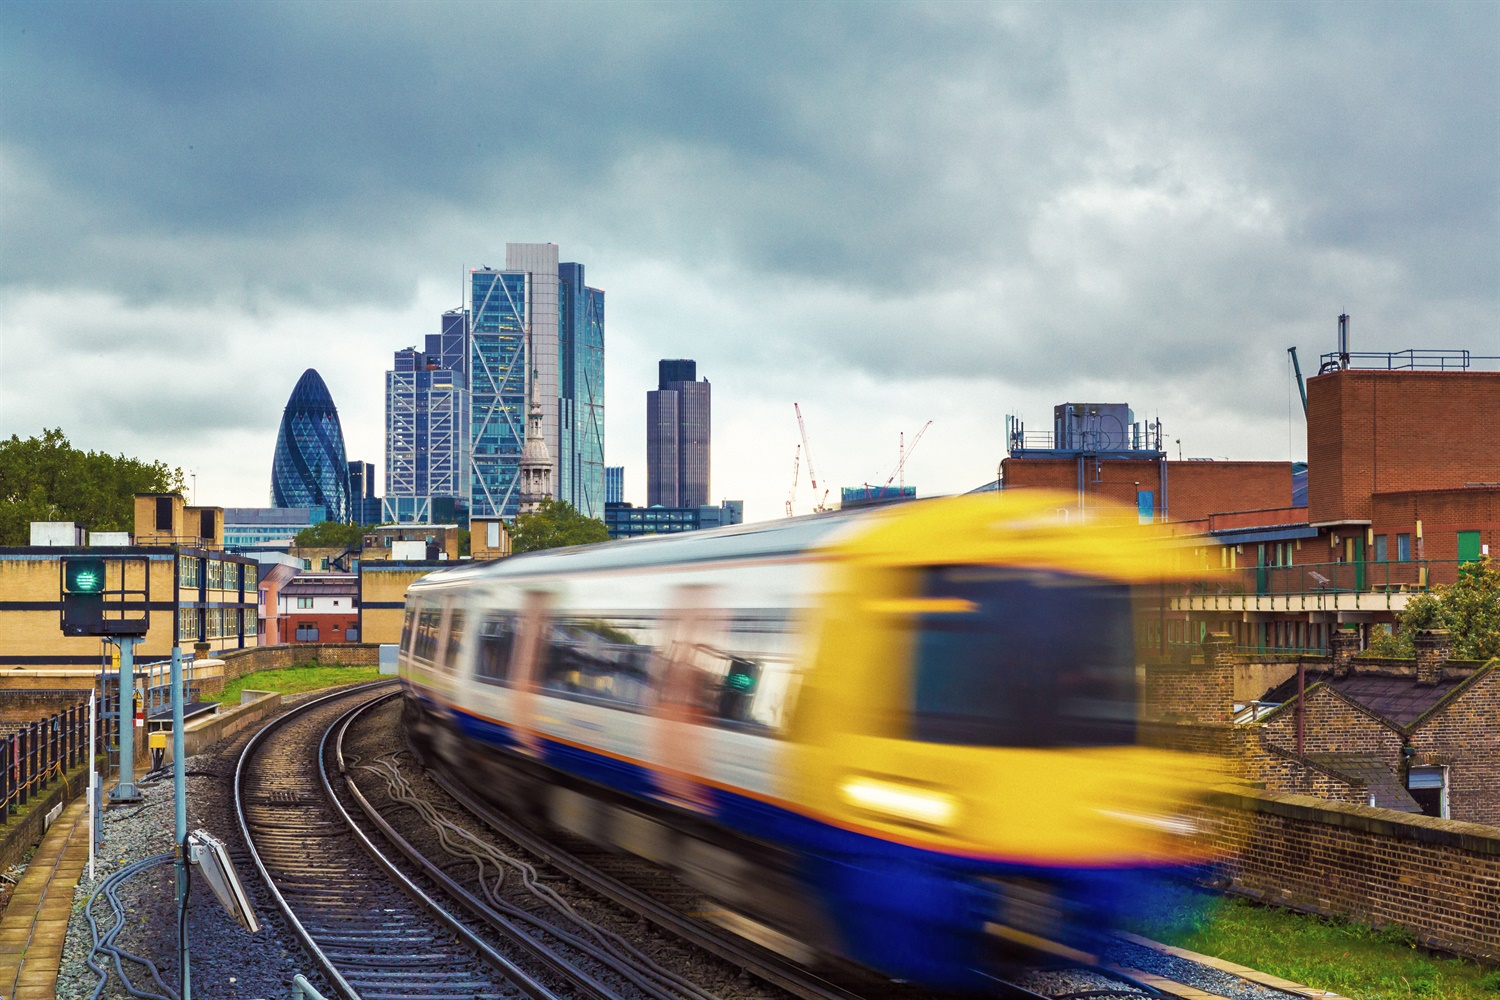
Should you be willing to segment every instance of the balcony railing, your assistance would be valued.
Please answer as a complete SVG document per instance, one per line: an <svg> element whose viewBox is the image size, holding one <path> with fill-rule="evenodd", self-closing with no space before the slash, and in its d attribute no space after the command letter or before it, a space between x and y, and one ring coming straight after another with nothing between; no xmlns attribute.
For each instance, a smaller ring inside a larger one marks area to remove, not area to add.
<svg viewBox="0 0 1500 1000"><path fill-rule="evenodd" d="M1250 595L1292 595L1354 593L1423 593L1438 585L1450 585L1456 582L1466 565L1478 565L1455 560L1367 561L1305 563L1286 566L1242 566L1234 568L1207 568L1189 590L1190 594L1211 596Z"/></svg>

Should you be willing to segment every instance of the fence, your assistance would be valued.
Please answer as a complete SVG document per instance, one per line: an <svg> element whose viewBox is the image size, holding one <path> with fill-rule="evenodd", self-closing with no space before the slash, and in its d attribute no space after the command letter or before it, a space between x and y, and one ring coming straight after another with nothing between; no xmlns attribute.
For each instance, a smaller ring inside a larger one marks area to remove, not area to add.
<svg viewBox="0 0 1500 1000"><path fill-rule="evenodd" d="M84 763L89 758L89 707L86 699L43 720L12 725L14 731L0 739L0 826L6 824L14 812L25 806L33 795L41 791L53 779ZM96 731L95 754L102 752L109 743L105 714L101 710Z"/></svg>
<svg viewBox="0 0 1500 1000"><path fill-rule="evenodd" d="M1356 559L1351 561L1301 563L1293 565L1254 565L1253 561L1266 555L1251 551L1247 557L1253 564L1229 568L1204 569L1201 581L1192 588L1193 595L1262 595L1281 596L1354 593L1400 593L1428 591L1433 585L1452 585L1471 561L1447 560L1391 560Z"/></svg>

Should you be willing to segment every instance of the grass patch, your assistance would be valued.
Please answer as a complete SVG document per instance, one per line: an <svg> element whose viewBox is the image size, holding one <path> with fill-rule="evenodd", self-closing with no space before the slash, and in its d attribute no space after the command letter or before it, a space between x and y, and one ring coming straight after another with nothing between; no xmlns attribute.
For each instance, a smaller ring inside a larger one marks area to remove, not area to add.
<svg viewBox="0 0 1500 1000"><path fill-rule="evenodd" d="M1205 906L1161 916L1136 927L1137 932L1152 939L1251 967L1317 988L1334 991L1354 1000L1407 1000L1411 998L1441 998L1445 1000L1494 1000L1500 993L1500 971L1460 959L1434 957L1421 950L1412 936L1401 930L1380 930L1342 918L1323 918L1255 904L1235 897L1213 899Z"/></svg>
<svg viewBox="0 0 1500 1000"><path fill-rule="evenodd" d="M309 664L288 668L262 671L246 675L227 683L219 699L222 704L238 705L241 700L241 692L246 689L278 692L288 694L317 690L329 687L375 680L380 676L378 666L333 666Z"/></svg>

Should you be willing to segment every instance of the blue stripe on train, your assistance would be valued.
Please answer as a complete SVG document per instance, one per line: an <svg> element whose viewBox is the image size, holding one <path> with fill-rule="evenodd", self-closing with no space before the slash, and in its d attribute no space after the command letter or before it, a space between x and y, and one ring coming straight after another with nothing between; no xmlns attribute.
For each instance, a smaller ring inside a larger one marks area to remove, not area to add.
<svg viewBox="0 0 1500 1000"><path fill-rule="evenodd" d="M847 957L894 977L942 988L973 988L987 982L978 971L990 965L991 942L983 926L1000 918L1001 888L992 879L1023 878L1051 883L1070 909L1086 919L1059 936L1085 950L1097 946L1096 924L1109 925L1177 882L1172 873L1149 868L1087 868L1010 863L971 859L902 844L835 826L748 796L714 788L710 791L715 819L738 834L782 847L800 858L799 875L832 923ZM559 771L643 799L654 799L658 789L651 769L544 737L543 762ZM511 750L518 744L509 726L450 708L461 735L480 744Z"/></svg>

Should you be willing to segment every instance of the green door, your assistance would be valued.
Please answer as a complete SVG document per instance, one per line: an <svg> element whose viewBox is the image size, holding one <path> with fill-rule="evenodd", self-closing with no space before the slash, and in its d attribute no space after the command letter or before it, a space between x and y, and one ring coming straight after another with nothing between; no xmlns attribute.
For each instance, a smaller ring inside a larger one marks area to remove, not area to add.
<svg viewBox="0 0 1500 1000"><path fill-rule="evenodd" d="M1256 583L1256 594L1265 594L1269 591L1266 546L1263 542L1258 545Z"/></svg>
<svg viewBox="0 0 1500 1000"><path fill-rule="evenodd" d="M1460 564L1479 560L1481 556L1481 531L1461 531L1457 533L1457 557Z"/></svg>
<svg viewBox="0 0 1500 1000"><path fill-rule="evenodd" d="M1365 542L1364 536L1359 536L1354 539L1354 551L1355 573L1356 579L1354 588L1362 593L1366 588Z"/></svg>

